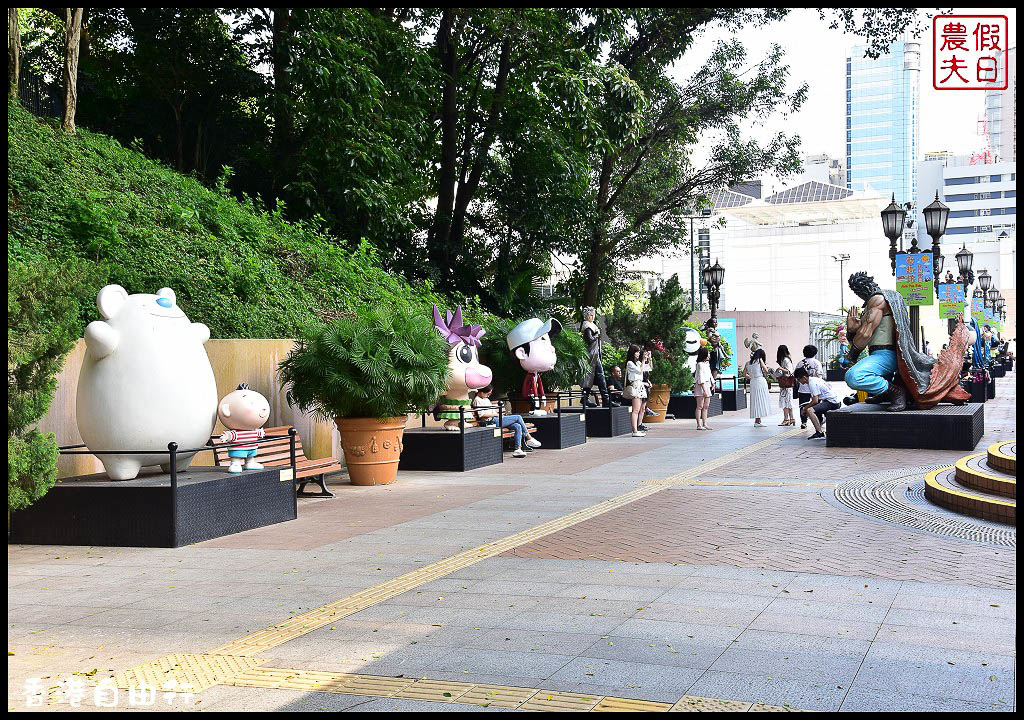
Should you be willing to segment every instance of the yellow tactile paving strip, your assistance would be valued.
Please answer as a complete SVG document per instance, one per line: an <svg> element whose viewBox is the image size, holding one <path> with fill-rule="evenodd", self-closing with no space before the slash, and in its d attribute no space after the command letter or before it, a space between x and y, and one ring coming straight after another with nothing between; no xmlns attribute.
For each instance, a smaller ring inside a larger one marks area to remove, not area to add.
<svg viewBox="0 0 1024 720"><path fill-rule="evenodd" d="M255 656L326 625L461 569L672 487L694 483L699 476L761 450L801 431L794 429L741 448L667 478L647 482L632 491L487 544L471 549L368 588L306 613L293 617L202 654L174 654L131 668L116 675L115 682L121 687L144 684L159 687L172 679L190 685L197 692L217 684L279 688L389 697L405 697L454 702L450 697L476 698L482 693L493 693L496 701L525 710L594 710L602 701L608 701L600 711L618 709L618 703L631 703L639 710L643 701L578 695L560 692L434 681L425 681L301 670L287 670L258 667L263 661ZM643 703L643 709L666 712L671 707L665 703ZM523 700L517 693L531 693Z"/></svg>
<svg viewBox="0 0 1024 720"><path fill-rule="evenodd" d="M454 703L534 711L561 712L667 712L688 711L709 712L794 711L793 708L738 701L686 696L675 703L658 702L599 695L591 695L542 689L411 678L382 677L356 674L260 667L255 667L224 683L231 686L411 699L448 703Z"/></svg>

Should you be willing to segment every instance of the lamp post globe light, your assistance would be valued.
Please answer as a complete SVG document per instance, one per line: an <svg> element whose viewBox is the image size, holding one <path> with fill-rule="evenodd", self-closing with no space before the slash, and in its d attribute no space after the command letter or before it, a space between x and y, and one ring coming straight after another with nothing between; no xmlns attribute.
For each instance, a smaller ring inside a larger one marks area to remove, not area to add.
<svg viewBox="0 0 1024 720"><path fill-rule="evenodd" d="M896 268L896 258L897 252L896 245L896 241L902 236L906 221L906 210L896 202L893 194L891 202L881 213L884 234L890 240L890 248L889 253L891 261L892 272L895 274Z"/></svg>
<svg viewBox="0 0 1024 720"><path fill-rule="evenodd" d="M705 286L708 290L709 303L712 318L717 318L717 308L720 298L720 288L724 280L724 267L720 266L717 257L715 264L704 268L702 272L702 277Z"/></svg>
<svg viewBox="0 0 1024 720"><path fill-rule="evenodd" d="M973 264L973 253L966 249L965 243L961 249L955 256L960 277L960 281L964 288L965 295L966 294Z"/></svg>
<svg viewBox="0 0 1024 720"><path fill-rule="evenodd" d="M987 292L991 286L992 282L992 276L988 272L986 268L979 271L977 278L979 286L983 291Z"/></svg>
<svg viewBox="0 0 1024 720"><path fill-rule="evenodd" d="M944 264L944 258L941 253L940 239L945 233L950 211L939 199L937 190L934 201L924 208L923 212L925 219L926 231L932 239L932 249L935 274L936 278L940 277ZM936 293L938 290L938 285L936 279Z"/></svg>
<svg viewBox="0 0 1024 720"><path fill-rule="evenodd" d="M996 306L996 302L999 297L999 292L997 288L992 287L986 292L987 298L987 305L994 309Z"/></svg>

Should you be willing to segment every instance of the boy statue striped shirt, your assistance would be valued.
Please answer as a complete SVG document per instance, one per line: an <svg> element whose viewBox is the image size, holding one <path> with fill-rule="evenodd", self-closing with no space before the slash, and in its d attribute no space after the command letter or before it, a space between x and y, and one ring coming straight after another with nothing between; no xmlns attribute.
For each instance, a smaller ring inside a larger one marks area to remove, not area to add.
<svg viewBox="0 0 1024 720"><path fill-rule="evenodd" d="M253 430L228 430L229 436L229 442L233 443L237 442L246 444L239 445L232 448L234 450L255 450L258 448L256 441L265 437L265 432L263 428Z"/></svg>

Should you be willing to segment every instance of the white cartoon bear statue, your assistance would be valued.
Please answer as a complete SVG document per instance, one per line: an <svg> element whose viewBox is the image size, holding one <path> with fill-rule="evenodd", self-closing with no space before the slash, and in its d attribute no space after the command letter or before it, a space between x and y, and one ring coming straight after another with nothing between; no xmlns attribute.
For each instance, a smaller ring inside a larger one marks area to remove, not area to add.
<svg viewBox="0 0 1024 720"><path fill-rule="evenodd" d="M108 285L100 290L96 304L103 320L91 322L85 330L86 351L79 378L77 394L77 424L84 443L91 451L146 451L142 454L103 454L98 456L111 480L133 480L143 466L160 465L166 473L169 469L168 443L175 442L183 450L202 447L209 440L217 417L217 389L214 374L204 346L210 335L207 325L191 322L177 305L174 291L166 287L153 294L129 294L120 285ZM187 469L195 453L183 452L177 455L177 469Z"/></svg>
<svg viewBox="0 0 1024 720"><path fill-rule="evenodd" d="M687 355L687 359L686 363L692 375L695 375L697 367L697 355L703 340L697 330L691 328L686 330L684 345L684 350Z"/></svg>
<svg viewBox="0 0 1024 720"><path fill-rule="evenodd" d="M268 400L261 394L250 389L248 385L244 383L221 400L218 409L218 418L227 429L219 438L224 442L233 444L228 450L228 456L231 461L228 471L232 473L242 473L244 460L246 470L263 469L263 465L256 461L258 450L258 441L266 437L263 427L269 416L270 407Z"/></svg>

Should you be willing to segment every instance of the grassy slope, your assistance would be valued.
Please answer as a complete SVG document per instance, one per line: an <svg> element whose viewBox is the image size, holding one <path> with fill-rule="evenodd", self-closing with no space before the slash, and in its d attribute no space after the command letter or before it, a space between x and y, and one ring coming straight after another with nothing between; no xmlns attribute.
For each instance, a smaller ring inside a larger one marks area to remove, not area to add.
<svg viewBox="0 0 1024 720"><path fill-rule="evenodd" d="M214 337L292 337L307 323L343 312L363 303L413 303L428 308L435 297L429 287L414 288L381 270L369 249L342 249L310 225L292 223L199 183L124 147L111 138L81 129L76 137L65 137L54 122L38 120L17 104L8 104L8 261L80 257L96 268L97 275L124 286L130 292L154 292L165 285L175 290L180 304L192 320L208 323ZM88 305L80 311L83 324L97 315Z"/></svg>

